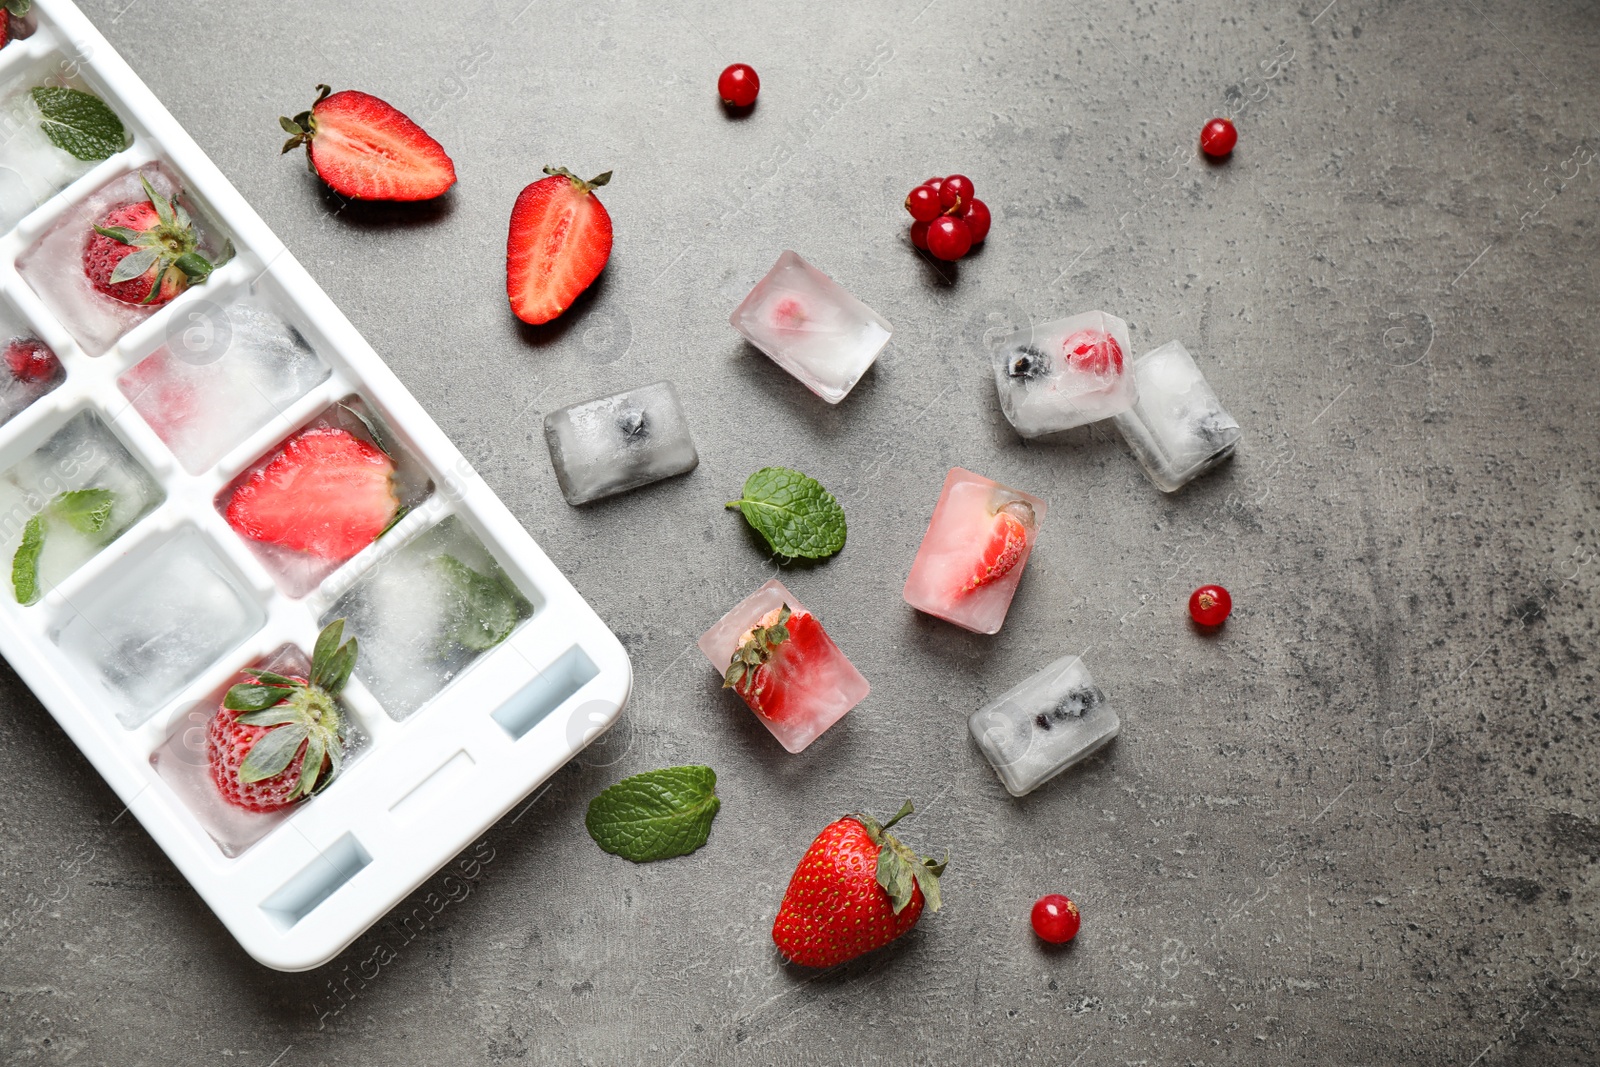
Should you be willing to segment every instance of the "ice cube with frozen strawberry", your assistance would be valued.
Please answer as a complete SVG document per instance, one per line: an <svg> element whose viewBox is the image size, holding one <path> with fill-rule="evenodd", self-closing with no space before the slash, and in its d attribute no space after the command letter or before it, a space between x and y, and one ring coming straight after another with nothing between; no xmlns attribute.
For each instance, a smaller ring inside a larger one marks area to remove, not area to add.
<svg viewBox="0 0 1600 1067"><path fill-rule="evenodd" d="M904 599L914 608L978 633L992 634L1001 629L1046 513L1046 501L957 467L950 471L903 590Z"/></svg>
<svg viewBox="0 0 1600 1067"><path fill-rule="evenodd" d="M992 351L993 369L1003 412L1019 433L1026 438L1066 430L1126 412L1137 400L1136 383L1128 365L1130 346L1126 321L1097 310L1054 322L1021 328L1003 339Z"/></svg>
<svg viewBox="0 0 1600 1067"><path fill-rule="evenodd" d="M868 695L869 684L828 635L818 619L776 579L767 582L702 635L697 644L715 669L723 675L724 687L733 689L774 737L792 754L803 750Z"/></svg>

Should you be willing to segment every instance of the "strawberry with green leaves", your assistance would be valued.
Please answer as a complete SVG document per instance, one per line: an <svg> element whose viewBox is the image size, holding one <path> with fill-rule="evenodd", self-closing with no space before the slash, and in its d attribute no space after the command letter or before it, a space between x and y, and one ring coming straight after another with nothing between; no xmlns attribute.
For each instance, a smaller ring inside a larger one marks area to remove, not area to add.
<svg viewBox="0 0 1600 1067"><path fill-rule="evenodd" d="M253 812L272 812L295 804L326 788L342 770L348 726L337 700L355 665L358 649L355 638L342 642L344 620L340 619L323 628L316 644L309 678L291 677L252 667L244 670L251 680L231 686L207 730L207 755L212 779L224 801Z"/></svg>
<svg viewBox="0 0 1600 1067"><path fill-rule="evenodd" d="M19 20L27 15L31 7L31 0L0 0L0 47L4 47L10 40L12 31L11 20L15 18Z"/></svg>
<svg viewBox="0 0 1600 1067"><path fill-rule="evenodd" d="M807 665L825 662L836 655L835 647L816 618L808 612L795 613L786 604L768 613L742 639L725 674L724 688L733 688L756 714L774 722L785 722L792 713L805 715L807 701L805 692L791 693L785 678L805 678Z"/></svg>
<svg viewBox="0 0 1600 1067"><path fill-rule="evenodd" d="M182 204L159 193L141 173L140 178L147 199L117 206L99 220L85 245L82 257L84 273L98 292L126 304L159 305L169 302L191 285L204 283L217 265L202 255L194 222Z"/></svg>
<svg viewBox="0 0 1600 1067"><path fill-rule="evenodd" d="M919 856L887 831L914 809L909 799L894 817L882 825L868 815L850 814L832 823L813 841L793 874L771 933L784 958L807 967L829 967L849 961L899 938L917 923L925 906L936 912L940 906L939 880L948 863Z"/></svg>

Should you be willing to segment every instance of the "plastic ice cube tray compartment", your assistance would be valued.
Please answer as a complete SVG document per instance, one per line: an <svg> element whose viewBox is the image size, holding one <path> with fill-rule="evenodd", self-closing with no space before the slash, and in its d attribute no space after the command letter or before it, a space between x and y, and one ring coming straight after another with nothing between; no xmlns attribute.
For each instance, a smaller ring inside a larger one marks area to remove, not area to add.
<svg viewBox="0 0 1600 1067"><path fill-rule="evenodd" d="M630 695L631 667L622 646L326 295L87 19L68 0L36 0L21 37L0 51L0 86L24 70L58 71L99 96L119 114L131 135L130 148L90 168L0 237L0 320L19 322L55 350L66 370L66 380L0 426L0 471L8 472L75 418L88 412L160 489L153 507L27 607L0 593L0 651L248 952L266 966L304 970L327 962L613 723ZM309 654L328 609L389 557L453 516L452 537L464 527L532 607L507 638L463 668L413 714L394 715L355 677L343 700L361 744L333 785L272 823L252 842L226 850L184 792L181 774L162 775L160 759L188 760L190 785L204 764L202 723L214 712L216 693L241 669L293 647ZM219 512L216 498L233 480L290 436L351 396L376 415L419 470L421 501L390 530L301 596L291 596ZM128 329L103 354L90 356L17 269L17 262L96 191L137 169L155 166L180 181L196 212L232 242L237 254L211 277ZM200 473L187 471L117 385L120 375L235 300L271 308L293 326L331 371L297 399L273 406L268 424L254 427ZM196 654L204 666L163 659L175 681L140 677L121 701L109 698L106 680L72 649L121 618L114 599L139 588L139 580L183 559L196 560L195 587L241 603L222 615L242 634ZM14 541L28 515L18 504L0 515L0 533Z"/></svg>

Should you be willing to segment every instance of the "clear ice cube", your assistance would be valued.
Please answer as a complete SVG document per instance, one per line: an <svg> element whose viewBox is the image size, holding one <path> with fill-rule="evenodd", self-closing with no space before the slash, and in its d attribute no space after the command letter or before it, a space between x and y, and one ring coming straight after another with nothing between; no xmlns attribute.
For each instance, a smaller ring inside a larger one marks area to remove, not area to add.
<svg viewBox="0 0 1600 1067"><path fill-rule="evenodd" d="M1178 341L1170 341L1142 357L1132 365L1139 397L1134 406L1114 419L1151 481L1165 492L1172 492L1231 457L1241 436L1239 424L1223 408L1187 349Z"/></svg>
<svg viewBox="0 0 1600 1067"><path fill-rule="evenodd" d="M1136 399L1135 384L1124 359L1130 350L1126 321L1098 310L1054 322L1025 328L1005 337L992 351L992 361L1002 410L1021 436L1030 437L1065 430L1114 416L1128 409Z"/></svg>
<svg viewBox="0 0 1600 1067"><path fill-rule="evenodd" d="M231 449L331 375L330 367L319 358L295 327L254 298L221 306L208 303L191 304L175 317L168 342L119 377L117 386L190 474L201 474Z"/></svg>
<svg viewBox="0 0 1600 1067"><path fill-rule="evenodd" d="M84 411L72 417L40 447L0 475L0 559L13 560L29 520L43 512L43 542L36 566L40 589L47 592L162 502L166 494L95 412ZM52 506L64 493L88 489L108 490L111 494L111 509L97 528L87 532L57 514Z"/></svg>
<svg viewBox="0 0 1600 1067"><path fill-rule="evenodd" d="M973 714L968 722L973 737L1011 795L1021 797L1098 750L1115 738L1121 725L1104 691L1097 687L1080 657L1071 655L1058 659Z"/></svg>
<svg viewBox="0 0 1600 1067"><path fill-rule="evenodd" d="M186 194L181 194L181 184L162 164L154 163L119 176L76 203L17 261L17 271L90 356L102 356L120 337L158 310L157 306L128 304L96 291L83 267L83 252L94 227L113 209L148 199L140 182L141 173L162 195L172 198L192 216L200 241L199 253L215 265L224 260L227 243L216 225L208 220Z"/></svg>
<svg viewBox="0 0 1600 1067"><path fill-rule="evenodd" d="M1048 507L1043 499L1003 485L958 467L949 473L904 587L903 598L914 608L978 633L992 634L1001 629Z"/></svg>
<svg viewBox="0 0 1600 1067"><path fill-rule="evenodd" d="M34 335L32 330L4 297L0 294L0 352L5 364L0 366L0 424L7 422L41 397L58 387L66 378L65 369L52 351Z"/></svg>
<svg viewBox="0 0 1600 1067"><path fill-rule="evenodd" d="M326 428L340 429L385 451L393 463L392 486L399 501L398 517L422 503L433 492L433 484L426 470L381 417L363 398L352 395L335 403L254 462L215 498L216 508L225 518L235 491L284 452L288 444L309 431ZM317 587L356 553L338 558L329 558L278 544L254 539L235 527L236 532L272 574L279 587L290 597L301 597ZM315 520L331 524L339 521L337 515Z"/></svg>
<svg viewBox="0 0 1600 1067"><path fill-rule="evenodd" d="M207 747L208 726L219 710L229 688L251 677L240 672L195 705L179 719L169 738L150 756L151 764L226 857L238 856L311 800L272 812L253 812L225 802L212 780ZM291 644L249 665L288 676L308 677L311 663L306 653ZM344 706L347 727L343 775L362 754L370 741L350 709Z"/></svg>
<svg viewBox="0 0 1600 1067"><path fill-rule="evenodd" d="M134 562L125 562L94 589L76 598L71 613L54 638L59 647L80 665L85 676L98 681L118 719L129 728L140 726L203 672L265 624L265 612L203 535L190 527Z"/></svg>
<svg viewBox="0 0 1600 1067"><path fill-rule="evenodd" d="M839 403L869 368L891 336L891 327L884 318L792 251L784 251L769 273L756 285L730 317L730 322L746 339L828 403Z"/></svg>
<svg viewBox="0 0 1600 1067"><path fill-rule="evenodd" d="M346 636L358 638L360 652L354 672L396 721L412 716L480 656L501 642L535 610L463 521L451 515L374 566L322 616L320 626L344 617Z"/></svg>
<svg viewBox="0 0 1600 1067"><path fill-rule="evenodd" d="M869 694L868 682L831 640L814 617L778 580L772 578L700 636L697 645L720 676L725 675L742 643L756 626L771 625L785 604L792 612L787 624L791 637L776 644L749 691L739 693L754 714L787 751L798 754Z"/></svg>
<svg viewBox="0 0 1600 1067"><path fill-rule="evenodd" d="M77 74L77 64L54 53L26 67L0 86L0 235L8 232L30 212L94 167L97 162L80 159L56 146L43 131L44 117L33 96L33 89L41 87L69 88L89 92Z"/></svg>
<svg viewBox="0 0 1600 1067"><path fill-rule="evenodd" d="M677 392L671 381L663 381L617 394L569 406L547 414L544 425L547 444L563 495L570 505L580 505L693 470L699 460Z"/></svg>

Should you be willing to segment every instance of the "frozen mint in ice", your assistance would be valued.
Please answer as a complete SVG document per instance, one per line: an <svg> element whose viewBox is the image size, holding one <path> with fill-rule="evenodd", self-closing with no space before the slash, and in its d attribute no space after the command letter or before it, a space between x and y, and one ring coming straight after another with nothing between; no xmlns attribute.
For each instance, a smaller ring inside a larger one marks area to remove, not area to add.
<svg viewBox="0 0 1600 1067"><path fill-rule="evenodd" d="M115 495L105 488L87 488L59 493L49 503L46 508L29 519L13 558L13 587L18 603L28 605L36 602L40 595L38 587L38 563L43 548L47 517L63 521L78 532L91 535L100 533L108 524L115 502Z"/></svg>
<svg viewBox="0 0 1600 1067"><path fill-rule="evenodd" d="M42 116L40 125L43 132L56 147L82 161L103 161L127 147L127 136L123 124L114 111L95 95L70 87L40 86L31 89L31 95Z"/></svg>
<svg viewBox="0 0 1600 1067"><path fill-rule="evenodd" d="M441 554L430 562L449 590L449 603L447 633L450 639L469 650L480 651L494 647L506 638L516 626L520 616L518 597L500 582L477 572L449 554Z"/></svg>
<svg viewBox="0 0 1600 1067"><path fill-rule="evenodd" d="M586 830L603 850L639 864L689 854L704 845L721 802L715 791L716 773L708 766L681 766L642 773L625 779L609 787L591 801L586 816Z"/></svg>
<svg viewBox="0 0 1600 1067"><path fill-rule="evenodd" d="M761 533L775 552L783 556L821 559L837 553L845 544L847 531L845 514L835 498L816 480L795 470L779 467L768 467L757 471L746 480L740 500L728 502L727 508L737 507L751 526Z"/></svg>
<svg viewBox="0 0 1600 1067"><path fill-rule="evenodd" d="M26 523L21 541L14 555L12 577L15 596L19 604L30 605L39 599L38 580L38 559L43 546L43 521L41 516L36 514Z"/></svg>
<svg viewBox="0 0 1600 1067"><path fill-rule="evenodd" d="M49 505L52 516L61 518L78 531L87 534L99 533L105 526L110 517L114 502L114 496L110 490L99 488L88 488L60 493Z"/></svg>

